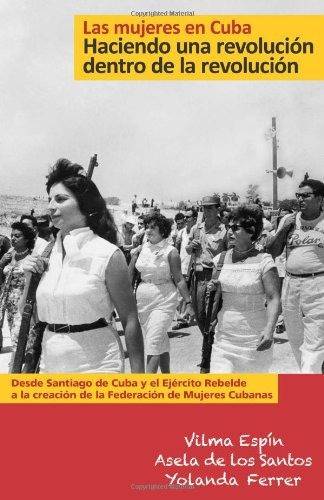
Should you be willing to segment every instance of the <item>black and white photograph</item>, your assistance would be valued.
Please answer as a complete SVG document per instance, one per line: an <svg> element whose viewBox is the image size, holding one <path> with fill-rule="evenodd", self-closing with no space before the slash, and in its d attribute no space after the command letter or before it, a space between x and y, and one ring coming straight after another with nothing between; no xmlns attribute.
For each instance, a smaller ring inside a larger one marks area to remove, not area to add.
<svg viewBox="0 0 324 500"><path fill-rule="evenodd" d="M324 188L323 165L324 93L322 80L271 79L209 80L78 80L74 78L74 15L132 15L135 23L148 18L154 21L155 12L173 12L172 19L205 15L323 15L323 1L317 0L302 1L190 0L119 2L111 0L0 0L2 22L0 52L1 83L0 294L0 373L235 373L322 374L324 359Z"/></svg>

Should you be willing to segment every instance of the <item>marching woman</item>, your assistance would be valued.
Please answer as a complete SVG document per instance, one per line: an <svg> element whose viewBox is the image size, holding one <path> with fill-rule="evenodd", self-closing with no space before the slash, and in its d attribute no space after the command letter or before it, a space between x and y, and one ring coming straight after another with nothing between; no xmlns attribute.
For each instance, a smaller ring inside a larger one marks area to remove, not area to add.
<svg viewBox="0 0 324 500"><path fill-rule="evenodd" d="M212 349L211 368L210 373L259 373L268 372L272 363L273 349L273 334L280 309L279 277L274 261L269 254L259 252L254 245L263 228L262 211L258 205L242 205L234 210L231 215L231 219L227 227L229 231L229 244L235 246L226 252L225 259L219 277L222 291L223 305L218 315L218 322L216 332L216 339ZM220 256L214 257L214 266L217 266Z"/></svg>
<svg viewBox="0 0 324 500"><path fill-rule="evenodd" d="M5 313L7 313L7 318L14 355L17 343L21 320L21 314L18 306L24 290L25 282L25 275L23 265L28 257L31 253L34 247L35 241L35 236L34 231L25 224L20 222L16 222L12 224L11 241L12 247L2 258L0 262L0 284L3 284L0 297L0 325L2 326ZM0 331L0 351L2 347L2 334Z"/></svg>
<svg viewBox="0 0 324 500"><path fill-rule="evenodd" d="M145 222L147 241L143 246L135 266L141 274L141 281L137 290L137 301L140 321L145 335L145 347L147 359L146 373L156 373L160 367L162 373L170 373L170 344L168 332L175 314L177 303L177 288L186 302L186 312L191 319L195 317L186 283L181 271L181 260L178 252L169 242L168 238L171 232L172 222L159 213L154 213L145 217Z"/></svg>
<svg viewBox="0 0 324 500"><path fill-rule="evenodd" d="M94 183L86 177L81 166L60 158L47 176L46 186L49 197L49 212L54 226L60 230L47 265L42 258L30 256L25 266L26 271L43 273L36 295L37 313L40 321L47 323L42 343L42 353L40 363L40 373L87 373L120 372L124 371L124 357L120 339L113 325L112 312L116 308L125 332L125 339L130 361L131 371L139 373L144 371L143 339L137 315L137 311L124 256L116 245L116 227L103 199Z"/></svg>

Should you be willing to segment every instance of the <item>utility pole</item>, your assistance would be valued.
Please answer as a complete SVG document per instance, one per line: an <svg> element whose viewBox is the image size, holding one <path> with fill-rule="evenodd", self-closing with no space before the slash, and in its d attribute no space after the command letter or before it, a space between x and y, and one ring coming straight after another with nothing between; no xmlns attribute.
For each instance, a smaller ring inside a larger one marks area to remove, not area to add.
<svg viewBox="0 0 324 500"><path fill-rule="evenodd" d="M277 149L278 147L277 142L276 117L272 117L272 141L273 161L273 209L277 211L278 201L277 176Z"/></svg>
<svg viewBox="0 0 324 500"><path fill-rule="evenodd" d="M266 132L265 136L266 140L272 139L272 144L273 170L266 170L267 173L272 173L273 177L273 209L276 210L278 209L278 186L277 188L278 178L281 179L287 175L292 178L293 174L293 170L288 170L284 167L277 168L277 151L279 147L279 142L277 138L276 122L276 118L272 116L272 126L270 130Z"/></svg>

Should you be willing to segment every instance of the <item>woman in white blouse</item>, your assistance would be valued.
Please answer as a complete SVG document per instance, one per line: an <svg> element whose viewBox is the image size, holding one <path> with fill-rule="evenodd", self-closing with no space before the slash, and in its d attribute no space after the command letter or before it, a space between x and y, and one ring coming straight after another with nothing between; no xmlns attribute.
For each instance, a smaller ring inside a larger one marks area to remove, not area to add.
<svg viewBox="0 0 324 500"><path fill-rule="evenodd" d="M260 373L269 371L272 361L273 334L278 316L280 304L279 281L278 273L274 261L270 255L259 252L254 245L262 230L262 211L258 205L243 205L235 209L227 226L229 239L229 244L234 247L227 251L222 269L219 278L222 290L223 305L218 315L218 321L215 341L212 352L210 373ZM217 267L220 255L214 257L214 266Z"/></svg>
<svg viewBox="0 0 324 500"><path fill-rule="evenodd" d="M162 373L170 373L170 344L168 334L177 306L177 288L181 294L186 304L186 313L193 319L194 314L188 289L181 271L181 261L178 251L168 242L172 223L165 217L157 212L145 217L145 222L147 242L143 244L140 254L136 263L136 267L141 274L141 281L137 290L137 301L140 321L145 335L145 347L147 359L146 373L155 373L160 369Z"/></svg>
<svg viewBox="0 0 324 500"><path fill-rule="evenodd" d="M124 256L116 245L116 227L103 199L94 183L85 176L82 167L65 159L59 159L47 177L47 191L49 195L49 212L54 226L60 230L47 267L40 257L30 257L24 271L43 272L37 292L37 311L39 319L47 324L43 339L40 366L40 373L87 373L120 372L124 371L124 358L119 337L112 323L112 314L115 307L122 322L132 372L144 372L143 340Z"/></svg>

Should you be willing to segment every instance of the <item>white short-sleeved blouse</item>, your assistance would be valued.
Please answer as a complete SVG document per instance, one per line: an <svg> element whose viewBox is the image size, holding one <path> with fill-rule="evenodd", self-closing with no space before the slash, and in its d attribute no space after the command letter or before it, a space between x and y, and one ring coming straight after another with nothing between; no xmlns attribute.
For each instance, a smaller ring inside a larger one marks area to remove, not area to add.
<svg viewBox="0 0 324 500"><path fill-rule="evenodd" d="M114 308L105 284L105 271L111 257L118 247L98 236L89 227L72 230L64 239L63 244L60 232L50 257L48 269L43 275L37 291L37 308L39 319L48 323L54 323L74 325L94 322L100 318L109 318ZM66 253L63 261L63 246Z"/></svg>

